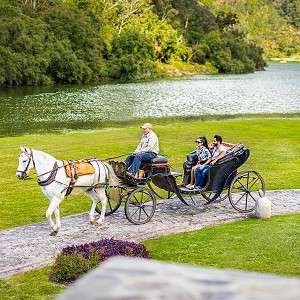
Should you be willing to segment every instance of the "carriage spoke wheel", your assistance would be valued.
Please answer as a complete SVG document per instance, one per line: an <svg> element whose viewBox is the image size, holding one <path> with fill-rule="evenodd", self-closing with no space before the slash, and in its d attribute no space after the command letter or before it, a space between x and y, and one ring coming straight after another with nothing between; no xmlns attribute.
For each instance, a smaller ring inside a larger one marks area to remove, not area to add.
<svg viewBox="0 0 300 300"><path fill-rule="evenodd" d="M156 199L152 192L147 188L137 188L130 193L125 203L125 214L127 218L131 223L139 225L139 224L143 224L147 223L151 219L154 214L156 207Z"/></svg>
<svg viewBox="0 0 300 300"><path fill-rule="evenodd" d="M243 171L236 175L232 181L229 190L229 200L232 206L237 210L241 212L250 212L255 209L255 205L257 201L260 197L259 193L260 189L265 195L265 185L264 181L262 177L258 172L254 171Z"/></svg>
<svg viewBox="0 0 300 300"><path fill-rule="evenodd" d="M112 199L110 199L109 194L109 189L106 189L105 191L107 198L107 202L106 206L105 215L106 216L113 214L120 206L121 205L121 201L116 201ZM102 209L101 205L101 201L100 200L97 204L95 209L97 213L101 214L101 209Z"/></svg>
<svg viewBox="0 0 300 300"><path fill-rule="evenodd" d="M207 192L209 191L202 193L203 198L208 201L212 200L212 199L215 195L217 193L213 192ZM214 201L216 202L220 202L224 200L228 197L228 193L223 193Z"/></svg>

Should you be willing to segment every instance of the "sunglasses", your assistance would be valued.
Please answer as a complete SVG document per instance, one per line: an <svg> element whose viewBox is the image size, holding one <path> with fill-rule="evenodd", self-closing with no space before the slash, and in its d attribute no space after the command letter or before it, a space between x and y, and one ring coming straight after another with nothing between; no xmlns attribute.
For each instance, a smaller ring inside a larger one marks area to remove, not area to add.
<svg viewBox="0 0 300 300"><path fill-rule="evenodd" d="M201 141L194 141L199 144L200 143L204 143Z"/></svg>

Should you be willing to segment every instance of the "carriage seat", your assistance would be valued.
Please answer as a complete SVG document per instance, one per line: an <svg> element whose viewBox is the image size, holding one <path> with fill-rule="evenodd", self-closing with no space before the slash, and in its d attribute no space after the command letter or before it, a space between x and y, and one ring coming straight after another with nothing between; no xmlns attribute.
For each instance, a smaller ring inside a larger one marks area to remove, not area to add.
<svg viewBox="0 0 300 300"><path fill-rule="evenodd" d="M162 156L158 155L158 156L151 159L150 160L148 163L151 164L164 164L168 163L167 157L166 156Z"/></svg>
<svg viewBox="0 0 300 300"><path fill-rule="evenodd" d="M170 166L168 163L167 157L158 155L160 156L158 156L153 158L148 161L143 161L140 166L139 170L143 170L145 173L144 177L145 176L154 175L159 173L160 174L169 174L170 172Z"/></svg>
<svg viewBox="0 0 300 300"><path fill-rule="evenodd" d="M152 158L148 161L144 161L141 163L141 167L139 168L144 169L145 167L152 166L160 165L164 165L168 164L168 162L167 157L158 155L157 157Z"/></svg>

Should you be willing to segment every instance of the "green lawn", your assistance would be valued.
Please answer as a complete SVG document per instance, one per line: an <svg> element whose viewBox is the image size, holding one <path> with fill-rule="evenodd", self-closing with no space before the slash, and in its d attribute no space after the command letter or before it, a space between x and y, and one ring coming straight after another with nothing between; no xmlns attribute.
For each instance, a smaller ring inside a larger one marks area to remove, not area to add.
<svg viewBox="0 0 300 300"><path fill-rule="evenodd" d="M145 242L146 247L150 251L152 258L164 261L182 263L200 266L230 269L235 269L251 271L274 273L275 274L300 277L300 239L298 238L300 234L300 214L295 215L281 216L274 216L270 219L263 220L253 219L220 225L191 232L171 235L151 240Z"/></svg>
<svg viewBox="0 0 300 300"><path fill-rule="evenodd" d="M252 219L213 227L193 232L169 236L145 242L154 259L221 268L266 272L299 277L300 243L298 237L300 233L300 215L291 215L287 216L277 216L267 220ZM236 143L243 142L251 151L250 159L239 170L252 169L258 171L265 180L267 189L290 189L299 188L300 171L300 119L254 119L248 120L197 122L183 122L175 124L156 125L153 121L154 129L160 138L161 154L167 154L174 171L182 171L182 164L187 154L194 149L196 136L205 135L211 141L214 134L221 134L225 141ZM49 202L43 195L35 180L27 181L18 181L15 176L17 165L17 159L20 153L19 144L45 151L59 159L76 159L94 157L102 159L128 153L134 149L140 139L141 133L140 129L135 127L101 132L43 136L28 136L9 138L2 138L0 179L2 184L0 186L0 230L45 220L45 212ZM40 269L22 274L0 281L1 299L52 299L65 287L48 282L46 274L49 267ZM61 204L62 216L88 211L91 203L86 196L71 198Z"/></svg>
<svg viewBox="0 0 300 300"><path fill-rule="evenodd" d="M173 171L182 172L182 164L186 158L186 154L193 150L195 146L194 139L200 135L205 135L210 141L215 133L223 136L224 141L235 143L242 142L251 150L250 159L238 170L251 169L258 171L263 177L266 183L266 188L270 190L299 188L300 168L300 119L254 119L252 120L239 120L216 122L185 122L168 125L160 125L154 124L154 129L160 138L161 154L167 155ZM0 155L2 164L0 171L0 213L1 217L0 224L0 229L4 229L28 224L45 220L45 213L49 204L36 182L36 176L32 170L30 174L35 180L23 181L18 181L15 175L20 151L19 144L47 152L58 159L77 159L93 157L104 159L128 153L134 150L141 137L141 130L135 127L122 129L97 132L54 135L29 136L2 138L1 143ZM61 205L61 217L68 215L89 211L91 203L87 196L83 195L75 198L70 197L67 201L63 201Z"/></svg>

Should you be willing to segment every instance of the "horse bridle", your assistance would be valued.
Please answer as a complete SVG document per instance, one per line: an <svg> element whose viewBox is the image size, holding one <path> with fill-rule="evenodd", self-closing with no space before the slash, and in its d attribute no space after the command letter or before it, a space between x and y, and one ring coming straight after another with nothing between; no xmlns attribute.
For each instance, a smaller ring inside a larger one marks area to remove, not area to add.
<svg viewBox="0 0 300 300"><path fill-rule="evenodd" d="M32 149L30 149L30 153L29 154L25 148L25 152L24 150L23 152L29 159L27 164L24 170L23 171L19 170L17 170L18 173L19 171L22 175L23 180L27 180L30 179L27 175L27 171L28 171L31 160L32 160L34 168L35 166L35 164L33 158L33 153Z"/></svg>

